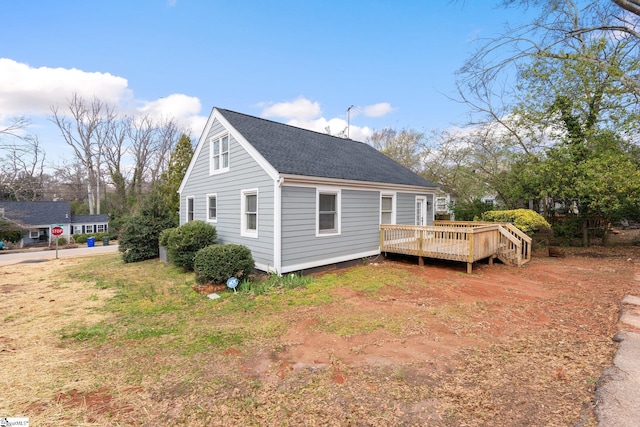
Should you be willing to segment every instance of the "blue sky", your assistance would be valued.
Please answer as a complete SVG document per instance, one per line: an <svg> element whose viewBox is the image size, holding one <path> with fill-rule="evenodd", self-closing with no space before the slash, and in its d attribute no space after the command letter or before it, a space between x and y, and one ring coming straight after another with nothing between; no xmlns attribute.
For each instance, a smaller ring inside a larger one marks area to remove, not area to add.
<svg viewBox="0 0 640 427"><path fill-rule="evenodd" d="M104 1L70 0L0 1L0 124L15 115L29 116L51 159L65 144L49 120L51 104L63 108L73 92L88 98L95 96L121 106L122 111L175 116L198 138L211 108L216 106L320 131L329 126L333 134L345 127L348 106L353 105L350 134L352 138L362 140L373 130L385 127L410 128L422 131L459 125L465 121L465 107L446 97L455 95L455 72L474 49L474 39L495 36L508 21L512 26L525 18L519 10L494 9L492 1L464 0L379 1L225 0L116 0Z"/></svg>

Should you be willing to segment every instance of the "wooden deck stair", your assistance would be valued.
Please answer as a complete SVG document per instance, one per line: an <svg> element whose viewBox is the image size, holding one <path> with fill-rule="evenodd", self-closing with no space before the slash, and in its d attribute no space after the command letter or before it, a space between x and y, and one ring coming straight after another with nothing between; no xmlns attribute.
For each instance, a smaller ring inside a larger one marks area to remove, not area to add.
<svg viewBox="0 0 640 427"><path fill-rule="evenodd" d="M473 262L483 259L488 258L491 264L495 257L508 265L521 267L531 260L531 238L509 223L466 222L436 221L433 226L380 225L380 252L399 253L418 256L421 264L423 257L462 261L467 263L467 272L471 273Z"/></svg>

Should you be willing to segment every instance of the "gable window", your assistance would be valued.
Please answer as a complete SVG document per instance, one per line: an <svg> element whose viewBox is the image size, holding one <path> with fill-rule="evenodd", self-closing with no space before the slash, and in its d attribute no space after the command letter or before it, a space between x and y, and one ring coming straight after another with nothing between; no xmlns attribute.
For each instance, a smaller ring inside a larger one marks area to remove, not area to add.
<svg viewBox="0 0 640 427"><path fill-rule="evenodd" d="M249 237L257 237L258 231L258 189L252 189L250 190L243 190L241 193L242 201L241 235Z"/></svg>
<svg viewBox="0 0 640 427"><path fill-rule="evenodd" d="M211 154L210 173L212 174L227 171L229 168L229 135L224 135L224 136L212 138L210 141L210 150Z"/></svg>
<svg viewBox="0 0 640 427"><path fill-rule="evenodd" d="M187 204L187 211L186 222L190 222L194 220L194 198L189 196L186 200Z"/></svg>
<svg viewBox="0 0 640 427"><path fill-rule="evenodd" d="M217 194L210 194L208 195L207 196L207 220L212 222L216 222L217 220Z"/></svg>
<svg viewBox="0 0 640 427"><path fill-rule="evenodd" d="M380 213L380 224L394 224L395 222L394 195L387 195L383 194L381 197Z"/></svg>
<svg viewBox="0 0 640 427"><path fill-rule="evenodd" d="M317 235L334 235L340 233L340 191L331 191L317 190Z"/></svg>

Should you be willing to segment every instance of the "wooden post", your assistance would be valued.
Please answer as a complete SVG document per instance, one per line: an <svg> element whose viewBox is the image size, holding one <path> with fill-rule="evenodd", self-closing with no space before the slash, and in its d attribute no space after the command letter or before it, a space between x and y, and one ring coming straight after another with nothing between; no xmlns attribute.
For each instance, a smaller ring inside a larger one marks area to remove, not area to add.
<svg viewBox="0 0 640 427"><path fill-rule="evenodd" d="M472 270L473 262L467 262L467 274L471 274L472 272Z"/></svg>

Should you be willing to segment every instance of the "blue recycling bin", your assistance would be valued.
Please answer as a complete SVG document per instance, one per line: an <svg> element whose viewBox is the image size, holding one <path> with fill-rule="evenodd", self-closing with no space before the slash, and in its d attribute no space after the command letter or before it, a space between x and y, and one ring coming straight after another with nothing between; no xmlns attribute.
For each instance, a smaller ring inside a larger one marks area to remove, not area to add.
<svg viewBox="0 0 640 427"><path fill-rule="evenodd" d="M95 243L95 239L94 237L90 237L88 238L87 239L87 247L94 247Z"/></svg>

